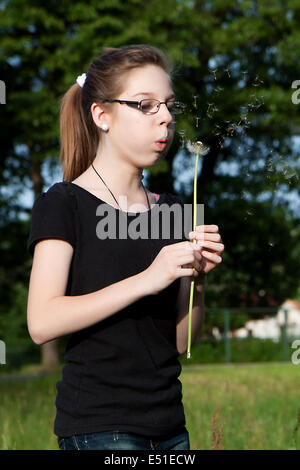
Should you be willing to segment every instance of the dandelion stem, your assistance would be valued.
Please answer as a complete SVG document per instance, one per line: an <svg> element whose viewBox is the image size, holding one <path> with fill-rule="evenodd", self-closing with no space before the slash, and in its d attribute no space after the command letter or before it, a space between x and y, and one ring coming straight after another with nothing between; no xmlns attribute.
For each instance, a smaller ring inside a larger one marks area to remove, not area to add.
<svg viewBox="0 0 300 470"><path fill-rule="evenodd" d="M192 321L192 310L193 306L194 288L194 275L191 282L190 292L189 311L188 337L187 358L188 359L192 358L191 357L191 343ZM194 178L194 204L193 231L196 232L197 220L197 185L198 165L199 155L200 149L197 149L196 156L196 160ZM195 239L194 237L193 243L197 243L196 237ZM195 269L194 267L193 270Z"/></svg>

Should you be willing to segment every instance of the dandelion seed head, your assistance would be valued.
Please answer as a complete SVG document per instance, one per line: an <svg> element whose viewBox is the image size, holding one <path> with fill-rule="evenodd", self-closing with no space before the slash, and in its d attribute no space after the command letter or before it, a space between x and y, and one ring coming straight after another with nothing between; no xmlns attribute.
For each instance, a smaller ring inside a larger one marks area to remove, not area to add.
<svg viewBox="0 0 300 470"><path fill-rule="evenodd" d="M187 143L187 147L190 152L193 153L199 154L204 156L205 155L209 152L210 148L209 147L205 145L200 141L193 142L189 140Z"/></svg>

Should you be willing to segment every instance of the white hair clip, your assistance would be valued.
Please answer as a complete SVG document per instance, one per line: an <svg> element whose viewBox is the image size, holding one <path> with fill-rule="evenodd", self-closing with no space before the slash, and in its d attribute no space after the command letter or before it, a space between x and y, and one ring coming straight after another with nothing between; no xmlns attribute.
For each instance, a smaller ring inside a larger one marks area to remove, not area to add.
<svg viewBox="0 0 300 470"><path fill-rule="evenodd" d="M84 84L86 79L86 73L82 73L84 74L78 76L76 80L76 82L80 85L78 86L83 87Z"/></svg>

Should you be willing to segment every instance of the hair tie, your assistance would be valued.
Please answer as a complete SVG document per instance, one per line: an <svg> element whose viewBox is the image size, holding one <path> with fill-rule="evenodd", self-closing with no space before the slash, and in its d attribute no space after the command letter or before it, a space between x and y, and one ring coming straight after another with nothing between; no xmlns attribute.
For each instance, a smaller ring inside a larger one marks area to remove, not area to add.
<svg viewBox="0 0 300 470"><path fill-rule="evenodd" d="M84 84L86 79L86 73L82 73L84 74L78 76L76 80L76 81L80 87L83 87Z"/></svg>

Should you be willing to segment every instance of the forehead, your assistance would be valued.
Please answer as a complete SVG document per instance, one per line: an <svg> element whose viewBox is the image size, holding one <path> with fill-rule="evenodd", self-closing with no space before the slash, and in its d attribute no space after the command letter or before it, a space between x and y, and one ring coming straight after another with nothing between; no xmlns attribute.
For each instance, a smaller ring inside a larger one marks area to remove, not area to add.
<svg viewBox="0 0 300 470"><path fill-rule="evenodd" d="M126 80L125 89L126 93L132 97L135 96L156 97L163 97L165 98L173 93L172 83L170 77L161 67L153 65L148 65L143 67L134 69L130 71Z"/></svg>

